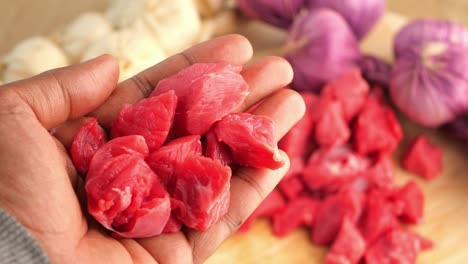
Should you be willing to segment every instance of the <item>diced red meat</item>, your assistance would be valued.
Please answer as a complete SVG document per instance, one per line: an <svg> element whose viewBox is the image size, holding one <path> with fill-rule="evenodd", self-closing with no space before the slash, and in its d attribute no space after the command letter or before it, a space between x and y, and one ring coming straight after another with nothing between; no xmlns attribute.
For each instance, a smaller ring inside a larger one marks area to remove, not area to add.
<svg viewBox="0 0 468 264"><path fill-rule="evenodd" d="M315 129L315 139L321 146L325 146L329 147L341 145L347 142L350 137L351 132L344 118L342 109L341 105L337 102L331 102L326 105L326 108L322 114L318 117L317 122Z"/></svg>
<svg viewBox="0 0 468 264"><path fill-rule="evenodd" d="M383 155L378 158L376 163L371 167L367 170L366 170L364 174L369 183L372 188L379 188L386 189L392 187L394 180L395 171L394 173L392 160L387 156Z"/></svg>
<svg viewBox="0 0 468 264"><path fill-rule="evenodd" d="M202 148L199 135L192 135L179 138L172 141L150 154L146 159L146 161L150 167L159 177L160 182L171 195L176 183L175 173L176 169L180 167L184 160L188 155L195 154L201 155L202 151Z"/></svg>
<svg viewBox="0 0 468 264"><path fill-rule="evenodd" d="M369 92L369 86L365 80L363 79L359 70L355 70L341 76L335 80L331 82L324 87L322 91L322 96L328 98L332 99L340 103L342 107L345 121L349 121L360 111L366 100L367 96Z"/></svg>
<svg viewBox="0 0 468 264"><path fill-rule="evenodd" d="M277 187L283 194L287 199L292 200L300 195L305 191L304 184L299 177L292 177L290 178L283 178L280 182Z"/></svg>
<svg viewBox="0 0 468 264"><path fill-rule="evenodd" d="M176 172L176 185L174 191L173 198L183 202L186 210L185 214L179 215L179 219L187 226L196 229L204 231L209 228L225 215L228 209L230 193L229 191L230 185L231 171L229 167L223 165L218 161L198 155L188 155L184 161Z"/></svg>
<svg viewBox="0 0 468 264"><path fill-rule="evenodd" d="M185 213L185 207L183 203L180 201L172 198L170 199L171 205L171 214L162 232L165 233L173 233L178 232L181 230L182 226L182 222L179 220L178 215L184 215Z"/></svg>
<svg viewBox="0 0 468 264"><path fill-rule="evenodd" d="M340 146L329 149L327 148L322 148L314 152L310 158L303 172L303 177L304 181L311 190L323 190L333 192L339 189L345 183L352 181L360 173L366 170L370 165L369 159L363 156L353 153L349 147L345 146Z"/></svg>
<svg viewBox="0 0 468 264"><path fill-rule="evenodd" d="M416 263L417 255L422 251L432 247L432 243L418 235L409 231L396 229L391 231L390 231L383 235L374 243L368 248L365 254L365 262L368 264L395 263L407 264Z"/></svg>
<svg viewBox="0 0 468 264"><path fill-rule="evenodd" d="M354 140L356 151L361 154L371 154L375 153L380 154L391 153L396 149L403 136L403 132L394 112L390 107L379 101L380 99L370 95L361 112L358 116L354 128Z"/></svg>
<svg viewBox="0 0 468 264"><path fill-rule="evenodd" d="M197 63L182 70L176 74L159 82L151 96L156 96L173 89L179 100L176 112L175 123L175 131L178 135L195 134L202 135L206 133L213 124L242 104L249 91L248 85L240 74L242 67L232 65L225 63Z"/></svg>
<svg viewBox="0 0 468 264"><path fill-rule="evenodd" d="M421 176L426 179L433 179L439 175L443 168L443 152L441 148L431 143L426 136L422 135L416 137L410 145L403 158L403 166L409 171Z"/></svg>
<svg viewBox="0 0 468 264"><path fill-rule="evenodd" d="M287 235L294 230L302 225L306 225L311 226L313 223L315 218L316 208L319 202L316 200L305 197L300 197L290 201L282 210L278 212L273 215L273 233L279 237L283 237Z"/></svg>
<svg viewBox="0 0 468 264"><path fill-rule="evenodd" d="M400 217L404 222L416 224L420 222L423 216L424 202L424 195L421 189L417 183L413 181L408 182L408 183L395 193L393 199L402 204L402 211Z"/></svg>
<svg viewBox="0 0 468 264"><path fill-rule="evenodd" d="M393 229L398 228L399 224L397 219L395 213L394 207L388 199L386 194L378 191L374 191L367 195L366 208L361 219L360 228L363 235L367 242L371 243L377 238L386 232Z"/></svg>
<svg viewBox="0 0 468 264"><path fill-rule="evenodd" d="M230 165L232 162L232 154L229 148L225 143L220 141L216 135L216 134L213 129L211 129L206 133L205 138L205 147L204 154L205 156L215 160L219 160L223 165Z"/></svg>
<svg viewBox="0 0 468 264"><path fill-rule="evenodd" d="M241 226L239 229L240 232L244 232L249 230L252 224L257 218L266 216L268 217L272 216L279 211L286 205L286 201L278 190L274 189L262 202L247 219Z"/></svg>
<svg viewBox="0 0 468 264"><path fill-rule="evenodd" d="M145 99L132 106L128 105L123 108L116 119L112 124L111 135L113 138L130 135L140 135L144 137L148 146L150 151L153 151L160 147L165 142L172 125L177 104L177 97L173 91L169 91L158 96Z"/></svg>
<svg viewBox="0 0 468 264"><path fill-rule="evenodd" d="M90 166L99 167L99 165L108 159L119 156L119 155L128 154L144 159L149 153L148 147L143 137L138 135L132 135L128 136L116 138L109 141L96 151L91 161ZM91 177L88 173L87 178Z"/></svg>
<svg viewBox="0 0 468 264"><path fill-rule="evenodd" d="M73 163L77 171L82 174L86 174L89 168L89 165L93 156L100 147L104 144L106 140L106 136L103 130L99 128L98 121L94 118L90 118L89 122L82 126L74 136L70 151Z"/></svg>
<svg viewBox="0 0 468 264"><path fill-rule="evenodd" d="M149 237L157 235L161 233L169 218L170 214L170 206L169 195L159 183L156 176L140 156L128 154L122 154L97 163L91 163L86 181L85 189L87 194L88 210L93 217L105 227L113 231L120 237Z"/></svg>
<svg viewBox="0 0 468 264"><path fill-rule="evenodd" d="M347 218L345 218L336 239L326 257L325 262L327 264L355 264L359 263L365 252L366 247L366 243L364 239L357 228L354 223Z"/></svg>
<svg viewBox="0 0 468 264"><path fill-rule="evenodd" d="M344 217L348 217L353 223L356 223L362 212L364 204L364 194L355 190L349 189L334 195L330 195L318 206L316 214L312 236L314 243L321 245L326 245L333 242L342 224Z"/></svg>
<svg viewBox="0 0 468 264"><path fill-rule="evenodd" d="M281 157L277 147L274 132L274 125L273 120L266 116L261 116L244 113L231 113L223 118L215 127L215 132L218 139L228 145L233 157L234 162L242 166L247 166L259 168L264 168L277 169L283 166L284 162Z"/></svg>

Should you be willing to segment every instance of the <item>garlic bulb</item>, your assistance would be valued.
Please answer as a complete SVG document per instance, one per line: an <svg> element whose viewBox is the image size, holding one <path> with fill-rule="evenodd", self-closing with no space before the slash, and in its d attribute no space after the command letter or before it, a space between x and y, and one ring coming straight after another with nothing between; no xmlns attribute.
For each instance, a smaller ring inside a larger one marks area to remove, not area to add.
<svg viewBox="0 0 468 264"><path fill-rule="evenodd" d="M43 37L36 36L22 41L8 54L4 58L2 63L5 64L5 70L3 74L3 80L6 82L11 82L30 77L51 69L67 66L68 64L68 59L61 49L51 41Z"/></svg>
<svg viewBox="0 0 468 264"><path fill-rule="evenodd" d="M136 0L132 1L120 0L113 0L107 14L108 17L115 26L119 28L126 27L131 27L136 24L144 25L148 30L161 45L169 56L188 47L196 41L200 30L201 24L199 15L193 1L185 0Z"/></svg>
<svg viewBox="0 0 468 264"><path fill-rule="evenodd" d="M106 53L112 55L118 59L120 68L120 80L124 80L131 77L141 71L161 61L167 57L157 41L144 31L133 29L125 29L118 31L112 32L96 40L84 53L81 61L90 59Z"/></svg>
<svg viewBox="0 0 468 264"><path fill-rule="evenodd" d="M99 13L95 12L85 12L80 15L65 28L59 40L60 44L72 62L78 61L81 57L85 49L98 38L112 31L112 26L107 18Z"/></svg>

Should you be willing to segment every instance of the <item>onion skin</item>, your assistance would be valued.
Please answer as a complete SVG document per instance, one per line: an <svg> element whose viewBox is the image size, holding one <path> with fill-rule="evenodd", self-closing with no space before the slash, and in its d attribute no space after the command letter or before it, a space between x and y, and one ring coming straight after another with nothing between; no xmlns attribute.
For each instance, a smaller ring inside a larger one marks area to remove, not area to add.
<svg viewBox="0 0 468 264"><path fill-rule="evenodd" d="M364 77L369 83L373 85L377 85L381 87L389 87L390 79L392 71L392 66L388 63L381 59L371 55L364 55L359 62L359 66L361 70L361 72Z"/></svg>
<svg viewBox="0 0 468 264"><path fill-rule="evenodd" d="M442 34L438 27L433 30L435 36L429 36L427 25L421 24L421 20L409 24L397 35L395 43L395 51L399 50L393 68L390 85L390 96L397 107L414 122L427 127L436 127L451 121L468 109L468 49L462 45L453 43L453 38L444 40L439 36L450 36L449 32L453 31L448 29ZM426 34L422 35L423 29L417 31L413 23L424 28ZM412 28L413 35L408 33L408 28ZM459 25L452 24L457 30ZM410 38L414 42L407 42Z"/></svg>
<svg viewBox="0 0 468 264"><path fill-rule="evenodd" d="M358 42L346 21L337 13L329 9L323 9L315 9L298 17L290 28L289 35L284 50L284 55L293 67L295 76L292 85L293 88L300 91L311 91L318 92L322 85L346 73L358 68L358 62L361 56L359 49Z"/></svg>
<svg viewBox="0 0 468 264"><path fill-rule="evenodd" d="M329 8L337 12L342 15L351 27L358 40L362 39L372 28L383 14L385 9L386 0L309 0L309 8L313 9L318 8Z"/></svg>
<svg viewBox="0 0 468 264"><path fill-rule="evenodd" d="M420 19L412 22L402 28L395 38L394 47L395 57L399 57L406 52L404 50L413 49L421 49L427 42L441 42L449 45L456 44L466 48L468 48L468 31L461 25L446 20L428 19Z"/></svg>
<svg viewBox="0 0 468 264"><path fill-rule="evenodd" d="M265 21L266 22L275 26L287 29L292 23L295 17L299 14L300 10L304 7L304 2L307 0L237 0L237 3L240 10L247 16Z"/></svg>

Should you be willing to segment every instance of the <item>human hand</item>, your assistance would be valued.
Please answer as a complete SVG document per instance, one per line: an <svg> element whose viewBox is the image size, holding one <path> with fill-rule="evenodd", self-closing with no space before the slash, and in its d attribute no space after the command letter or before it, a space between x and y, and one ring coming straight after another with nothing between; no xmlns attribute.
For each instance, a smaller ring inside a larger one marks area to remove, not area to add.
<svg viewBox="0 0 468 264"><path fill-rule="evenodd" d="M22 223L39 242L53 263L200 263L206 260L224 240L230 236L277 184L288 168L288 164L277 170L240 168L231 179L231 199L229 213L206 232L187 229L177 233L142 239L114 239L88 215L82 202L84 195L83 183L75 171L66 151L75 132L86 120L85 116L94 116L107 129L125 103L135 103L151 93L157 82L196 62L210 62L223 61L235 64L245 64L252 57L252 48L246 39L237 35L229 35L195 46L160 63L117 85L118 75L118 63L108 55L81 64L47 72L37 76L0 87L0 192L0 205ZM292 70L288 63L278 57L268 57L244 67L242 74L250 86L251 91L241 111L267 98L253 113L270 116L277 125L277 138L281 137L303 116L304 104L299 94L284 88L292 79ZM55 128L53 135L48 131Z"/></svg>

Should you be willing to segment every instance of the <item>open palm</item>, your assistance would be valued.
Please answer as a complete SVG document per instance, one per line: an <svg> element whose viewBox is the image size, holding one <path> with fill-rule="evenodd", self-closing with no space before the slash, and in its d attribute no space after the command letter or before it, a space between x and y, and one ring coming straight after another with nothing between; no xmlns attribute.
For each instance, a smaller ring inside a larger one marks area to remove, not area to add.
<svg viewBox="0 0 468 264"><path fill-rule="evenodd" d="M37 76L0 87L0 181L0 206L18 219L40 243L53 263L200 263L206 260L225 239L230 236L274 187L288 169L287 165L277 170L240 168L231 179L231 197L230 208L226 216L206 232L186 229L181 232L142 239L114 239L83 211L83 183L76 173L66 151L75 132L86 120L85 115L96 117L105 128L109 126L125 103L134 103L149 95L159 81L196 62L215 62L222 61L242 65L251 60L252 48L246 39L237 35L230 35L197 45L160 63L117 85L118 65L112 57L105 56L77 65L47 72ZM276 57L268 57L244 67L242 74L250 86L251 91L240 112L266 98L253 114L269 115L277 124L277 138L282 137L304 112L304 105L300 95L290 90L282 88L292 80L292 70L286 61Z"/></svg>

